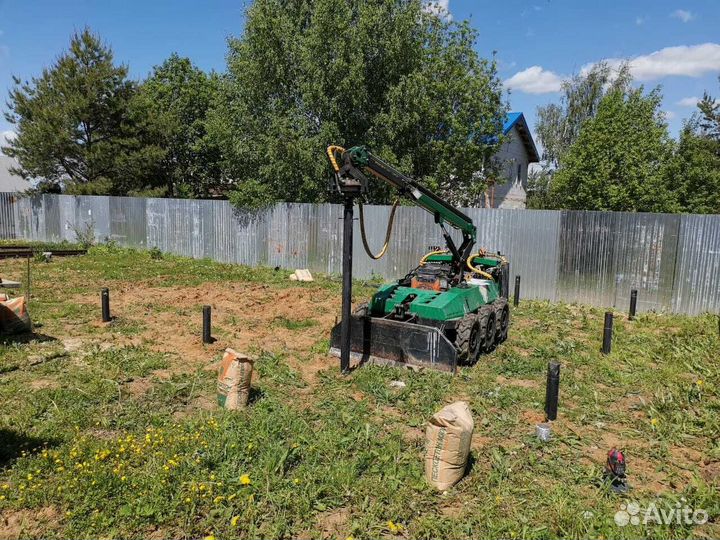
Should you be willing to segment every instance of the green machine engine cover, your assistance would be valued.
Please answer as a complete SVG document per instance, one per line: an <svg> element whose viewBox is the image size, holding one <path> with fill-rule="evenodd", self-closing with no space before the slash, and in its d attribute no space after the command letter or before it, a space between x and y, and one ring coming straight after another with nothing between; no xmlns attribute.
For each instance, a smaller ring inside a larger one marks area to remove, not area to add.
<svg viewBox="0 0 720 540"><path fill-rule="evenodd" d="M372 316L383 316L392 312L396 306L405 302L410 295L415 295L409 303L409 312L425 319L444 321L461 318L467 314L476 312L482 306L493 302L499 295L497 284L489 280L483 280L481 285L472 284L462 287L455 287L443 292L399 286L395 283L382 285L372 298L369 309Z"/></svg>

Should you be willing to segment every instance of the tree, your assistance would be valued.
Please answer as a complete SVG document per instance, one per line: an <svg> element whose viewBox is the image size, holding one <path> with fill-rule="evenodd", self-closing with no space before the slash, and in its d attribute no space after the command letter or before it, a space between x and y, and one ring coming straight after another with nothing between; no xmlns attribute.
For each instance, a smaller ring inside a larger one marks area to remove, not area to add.
<svg viewBox="0 0 720 540"><path fill-rule="evenodd" d="M64 186L69 192L90 193L118 193L130 186L138 188L152 181L154 168L162 149L149 147L142 141L144 122L142 115L132 114L129 105L135 91L135 85L127 79L127 67L114 65L112 50L88 29L71 37L69 50L61 55L50 68L44 69L41 76L24 83L15 77L15 86L10 92L5 119L16 127L17 137L2 149L6 155L16 158L19 164L12 172L26 179L39 179L41 189L55 190Z"/></svg>
<svg viewBox="0 0 720 540"><path fill-rule="evenodd" d="M684 212L706 214L704 213L720 214L720 104L706 92L703 99L698 103L698 112L683 126L675 155L668 168L668 181L676 191L680 207Z"/></svg>
<svg viewBox="0 0 720 540"><path fill-rule="evenodd" d="M206 197L218 193L221 188L220 181L219 158L217 148L205 139L207 114L216 97L219 80L216 74L209 75L193 65L189 58L183 58L173 53L164 63L154 68L150 76L142 83L136 96L134 105L146 111L155 124L154 133L158 135L157 145L166 150L160 165L161 180L169 196Z"/></svg>
<svg viewBox="0 0 720 540"><path fill-rule="evenodd" d="M616 90L627 91L630 85L631 79L628 66L623 64L615 73L607 63L601 62L594 65L585 72L574 76L562 83L563 94L559 103L538 107L537 114L536 132L543 149L542 159L550 169L557 167L563 155L576 141L585 122L595 116L603 99L607 94Z"/></svg>
<svg viewBox="0 0 720 540"><path fill-rule="evenodd" d="M714 98L707 92L705 92L702 100L697 104L701 115L699 126L707 136L717 141L720 141L720 100ZM720 75L717 80L720 82Z"/></svg>
<svg viewBox="0 0 720 540"><path fill-rule="evenodd" d="M385 158L460 201L471 197L476 173L497 145L504 109L494 63L480 59L474 50L475 33L465 23L455 24L424 10L421 0L302 0L295 2L256 0L247 11L243 36L229 41L228 73L221 90L220 103L208 123L208 139L222 148L224 174L238 182L231 199L237 204L254 206L275 201L323 201L329 198L326 186L329 170L323 153L327 144L365 144ZM372 200L387 201L387 191L374 187Z"/></svg>
<svg viewBox="0 0 720 540"><path fill-rule="evenodd" d="M666 212L678 210L675 198L667 182L665 166L672 151L672 143L660 108L662 97L657 88L646 95L642 87L632 90L612 89L601 99L594 117L585 121L575 142L560 158L560 166L551 183L551 196L555 205L561 209Z"/></svg>

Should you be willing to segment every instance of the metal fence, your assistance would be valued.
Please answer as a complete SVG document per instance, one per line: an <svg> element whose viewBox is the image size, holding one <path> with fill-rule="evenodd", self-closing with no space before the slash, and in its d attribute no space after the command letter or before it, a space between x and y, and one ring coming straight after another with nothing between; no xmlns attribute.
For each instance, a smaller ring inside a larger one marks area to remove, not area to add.
<svg viewBox="0 0 720 540"><path fill-rule="evenodd" d="M574 302L627 309L631 289L639 289L638 310L670 311L691 314L720 311L720 216L712 216L595 212L501 210L472 208L464 210L477 224L479 246L505 254L511 262L511 273L522 275L523 297ZM326 204L280 204L260 212L239 211L225 201L50 195L18 199L8 194L0 194L0 237L56 242L77 240L79 236L90 234L98 241L113 240L124 246L140 248L156 247L165 252L232 263L299 268L328 273L341 272L342 206ZM354 276L361 278L380 276L388 279L397 278L413 267L429 245L443 245L443 239L431 215L416 207L399 207L389 251L383 260L375 261L366 256L359 239L359 224L355 227ZM380 249L390 209L383 206L365 206L367 234L372 248Z"/></svg>

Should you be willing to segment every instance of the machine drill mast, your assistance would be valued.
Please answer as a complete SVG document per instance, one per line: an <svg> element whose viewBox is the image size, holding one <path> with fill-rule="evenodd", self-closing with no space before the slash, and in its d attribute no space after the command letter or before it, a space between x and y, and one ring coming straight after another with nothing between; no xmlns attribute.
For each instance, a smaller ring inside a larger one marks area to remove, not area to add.
<svg viewBox="0 0 720 540"><path fill-rule="evenodd" d="M476 239L476 228L469 217L437 195L370 152L363 146L356 146L346 150L332 145L328 150L328 155L335 170L335 181L337 189L343 194L350 197L359 196L368 189L368 180L365 171L393 186L404 197L433 215L436 223L440 226L448 249L452 255L453 265L460 280ZM462 232L463 241L457 246L446 229L445 223Z"/></svg>

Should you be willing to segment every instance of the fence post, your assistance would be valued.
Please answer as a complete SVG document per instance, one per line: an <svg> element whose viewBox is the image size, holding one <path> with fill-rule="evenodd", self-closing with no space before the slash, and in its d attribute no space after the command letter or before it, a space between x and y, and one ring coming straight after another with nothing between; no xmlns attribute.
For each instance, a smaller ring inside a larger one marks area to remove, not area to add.
<svg viewBox="0 0 720 540"><path fill-rule="evenodd" d="M634 320L636 314L637 302L638 292L635 288L631 292L630 304L629 315L629 320Z"/></svg>
<svg viewBox="0 0 720 540"><path fill-rule="evenodd" d="M610 354L611 350L612 339L613 325L613 312L609 311L605 313L604 324L603 336L602 353L606 355Z"/></svg>

